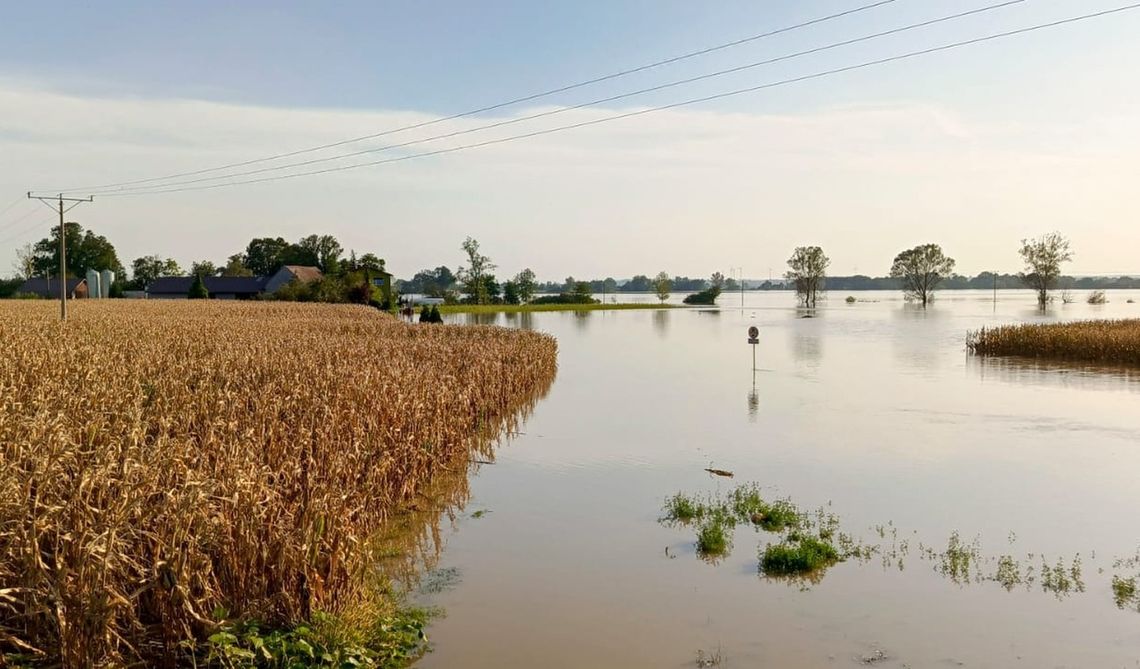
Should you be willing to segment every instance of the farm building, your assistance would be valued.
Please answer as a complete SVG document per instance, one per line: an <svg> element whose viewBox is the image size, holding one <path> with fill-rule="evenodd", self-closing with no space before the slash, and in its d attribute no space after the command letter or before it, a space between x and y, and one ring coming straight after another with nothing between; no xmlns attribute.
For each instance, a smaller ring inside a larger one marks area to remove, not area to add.
<svg viewBox="0 0 1140 669"><path fill-rule="evenodd" d="M24 282L18 289L16 293L37 295L42 298L58 299L60 295L60 288L61 282L56 278L31 278ZM83 299L89 296L87 280L72 278L67 280L67 298L72 299Z"/></svg>
<svg viewBox="0 0 1140 669"><path fill-rule="evenodd" d="M322 279L323 275L320 269L316 267L307 266L285 265L274 274L266 279L265 292L275 293L282 287L295 280L301 283L308 283Z"/></svg>
<svg viewBox="0 0 1140 669"><path fill-rule="evenodd" d="M254 299L265 292L266 277L217 277L207 276L202 279L211 299ZM187 299L194 277L160 277L148 284L146 290L149 299Z"/></svg>

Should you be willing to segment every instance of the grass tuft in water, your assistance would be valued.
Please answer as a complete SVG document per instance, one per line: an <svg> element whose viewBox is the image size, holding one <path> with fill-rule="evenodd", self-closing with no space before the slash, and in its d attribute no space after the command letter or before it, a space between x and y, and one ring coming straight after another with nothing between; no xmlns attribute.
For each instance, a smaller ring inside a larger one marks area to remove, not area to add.
<svg viewBox="0 0 1140 669"><path fill-rule="evenodd" d="M1115 574L1112 578L1112 589L1116 606L1121 609L1132 608L1140 612L1140 590L1138 590L1137 577L1133 576L1128 578L1124 578Z"/></svg>
<svg viewBox="0 0 1140 669"><path fill-rule="evenodd" d="M697 539L697 551L703 556L710 557L726 555L731 545L728 528L722 517L713 516L702 522L698 530Z"/></svg>
<svg viewBox="0 0 1140 669"><path fill-rule="evenodd" d="M839 561L839 553L832 544L813 536L798 536L777 544L769 544L760 555L760 567L767 575L794 575L816 571L829 566Z"/></svg>
<svg viewBox="0 0 1140 669"><path fill-rule="evenodd" d="M705 512L704 505L695 499L680 492L667 499L664 509L665 514L663 520L679 522L690 522L704 515Z"/></svg>

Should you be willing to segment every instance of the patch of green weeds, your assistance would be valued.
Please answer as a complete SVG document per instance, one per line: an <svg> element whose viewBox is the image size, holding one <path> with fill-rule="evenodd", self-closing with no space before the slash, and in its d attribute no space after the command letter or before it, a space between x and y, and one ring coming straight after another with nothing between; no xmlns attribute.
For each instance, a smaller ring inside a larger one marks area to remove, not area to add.
<svg viewBox="0 0 1140 669"><path fill-rule="evenodd" d="M760 556L760 567L766 575L793 575L816 571L831 565L840 560L839 553L833 545L821 539L810 535L790 538L780 543L767 545Z"/></svg>
<svg viewBox="0 0 1140 669"><path fill-rule="evenodd" d="M690 522L699 518L704 514L704 505L695 499L679 492L667 499L664 509L664 516L662 520L678 522Z"/></svg>
<svg viewBox="0 0 1140 669"><path fill-rule="evenodd" d="M1118 575L1113 575L1112 580L1112 589L1116 606L1121 609L1132 608L1140 612L1140 592L1137 585L1138 577L1134 576L1128 578L1124 578Z"/></svg>
<svg viewBox="0 0 1140 669"><path fill-rule="evenodd" d="M484 517L490 511L485 509L481 509L472 513L471 516L474 519L479 519Z"/></svg>
<svg viewBox="0 0 1140 669"><path fill-rule="evenodd" d="M368 630L351 630L331 615L317 613L309 623L284 630L265 630L255 621L227 622L208 638L204 649L206 666L230 669L264 667L287 669L366 667L393 669L406 666L425 652L427 642L424 630L433 613L426 609L410 607L402 609L378 621Z"/></svg>
<svg viewBox="0 0 1140 669"><path fill-rule="evenodd" d="M799 510L787 500L779 500L769 505L765 505L759 513L750 516L750 520L765 530L771 532L779 532L789 528L798 528L801 524L801 516Z"/></svg>
<svg viewBox="0 0 1140 669"><path fill-rule="evenodd" d="M997 568L992 580L997 582L1008 591L1012 591L1015 586L1023 582L1021 567L1020 563L1014 560L1012 556L1008 555L1004 555L999 558Z"/></svg>
<svg viewBox="0 0 1140 669"><path fill-rule="evenodd" d="M1062 598L1074 591L1084 593L1085 587L1082 577L1081 559L1078 554L1073 560L1070 566L1066 568L1063 559L1059 558L1056 564L1051 568L1042 557L1041 574L1041 584L1042 590L1055 594L1058 598Z"/></svg>
<svg viewBox="0 0 1140 669"><path fill-rule="evenodd" d="M699 554L706 557L716 557L725 555L730 550L731 544L729 529L722 518L710 517L701 523L697 535L697 549Z"/></svg>

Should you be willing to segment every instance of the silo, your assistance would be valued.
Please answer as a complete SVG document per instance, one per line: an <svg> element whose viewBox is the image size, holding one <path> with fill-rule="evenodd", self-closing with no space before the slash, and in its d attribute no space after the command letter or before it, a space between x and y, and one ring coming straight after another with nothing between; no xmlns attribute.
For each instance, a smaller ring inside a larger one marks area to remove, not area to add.
<svg viewBox="0 0 1140 669"><path fill-rule="evenodd" d="M113 271L105 268L101 273L100 290L100 296L103 298L109 298L111 287L115 280L115 275Z"/></svg>
<svg viewBox="0 0 1140 669"><path fill-rule="evenodd" d="M86 273L86 279L88 287L88 294L89 298L100 298L100 293L101 275L97 270L89 269Z"/></svg>

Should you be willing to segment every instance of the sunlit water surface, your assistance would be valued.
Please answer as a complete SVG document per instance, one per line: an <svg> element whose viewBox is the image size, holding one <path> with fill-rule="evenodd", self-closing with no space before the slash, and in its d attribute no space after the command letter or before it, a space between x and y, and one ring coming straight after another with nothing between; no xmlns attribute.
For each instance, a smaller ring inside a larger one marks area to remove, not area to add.
<svg viewBox="0 0 1140 669"><path fill-rule="evenodd" d="M1140 316L1140 292L1111 292L1109 305L1059 304L1043 315L1035 310L1031 293L946 292L925 312L904 303L897 293L854 293L861 301L847 305L838 293L809 315L782 292L722 296L722 309L454 316L450 322L489 322L552 332L561 345L559 378L527 423L471 480L471 501L446 529L440 566L455 576L453 586L424 598L448 613L428 630L434 649L417 667L693 667L699 651L722 654L727 666L758 667L1140 667L1140 612L1114 605L1111 576L1139 573L1140 566L1113 566L1140 551L1140 371L970 358L964 349L966 331L1005 322ZM658 523L664 499L675 492L715 493L755 481L769 498L788 498L807 511L826 506L847 531L882 550L868 561L850 560L828 569L815 584L765 578L758 569L758 550L777 537L742 525L735 530L732 554L714 565L696 556L693 529ZM989 579L1003 554L1025 568L1064 561L1067 573L1077 555L1085 592L1044 590L1038 580L1007 588ZM976 546L983 578L954 582L919 546L944 551L953 532ZM745 330L753 324L761 330L754 368ZM707 467L731 470L733 480L709 475Z"/></svg>

